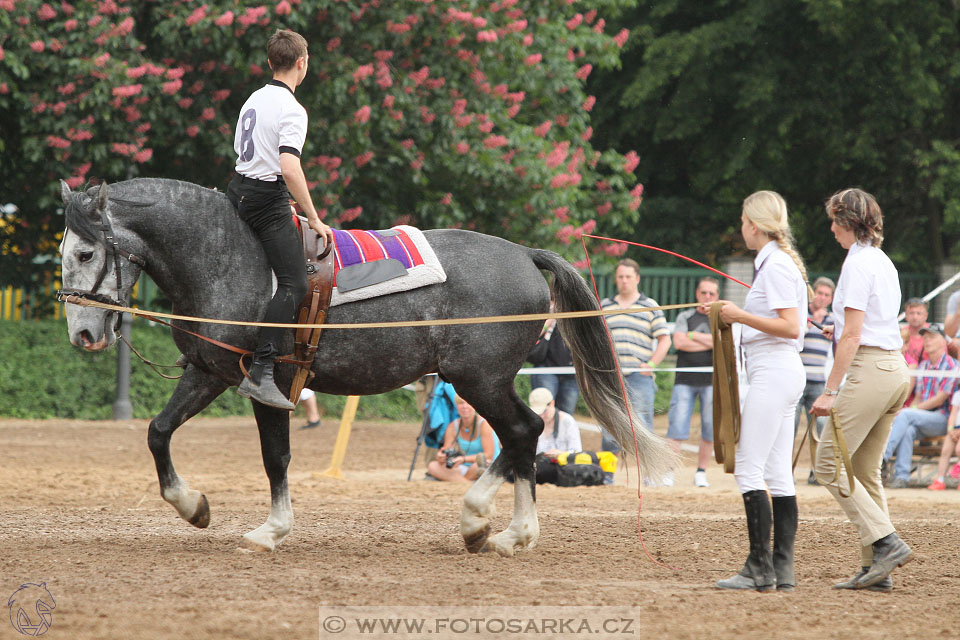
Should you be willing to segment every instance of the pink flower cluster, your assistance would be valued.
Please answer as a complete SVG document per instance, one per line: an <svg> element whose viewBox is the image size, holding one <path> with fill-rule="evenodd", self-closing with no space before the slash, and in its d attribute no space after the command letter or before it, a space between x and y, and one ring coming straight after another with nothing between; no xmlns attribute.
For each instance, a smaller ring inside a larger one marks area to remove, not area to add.
<svg viewBox="0 0 960 640"><path fill-rule="evenodd" d="M220 16L214 21L215 25L223 27L224 26L228 26L232 24L234 19L234 13L231 11L227 11Z"/></svg>
<svg viewBox="0 0 960 640"><path fill-rule="evenodd" d="M552 151L546 157L545 163L548 168L553 169L561 165L566 159L569 153L569 141L565 141L555 145Z"/></svg>
<svg viewBox="0 0 960 640"><path fill-rule="evenodd" d="M362 206L355 207L346 209L340 217L339 216L338 222L341 224L355 220L356 218L360 216L363 210Z"/></svg>
<svg viewBox="0 0 960 640"><path fill-rule="evenodd" d="M595 96L590 95L583 101L582 107L585 111L590 112L595 104L596 100Z"/></svg>
<svg viewBox="0 0 960 640"><path fill-rule="evenodd" d="M142 91L142 84L134 84L130 85L126 85L112 88L112 95L121 98L137 95Z"/></svg>
<svg viewBox="0 0 960 640"><path fill-rule="evenodd" d="M70 147L71 143L70 141L64 138L58 136L50 135L47 138L47 143L51 148L64 149Z"/></svg>
<svg viewBox="0 0 960 640"><path fill-rule="evenodd" d="M206 17L207 13L208 6L205 4L200 7L194 10L191 15L186 18L185 23L188 26L192 26L196 24Z"/></svg>
<svg viewBox="0 0 960 640"><path fill-rule="evenodd" d="M564 188L570 186L574 186L580 183L582 176L577 173L562 173L553 177L550 184L552 188L557 189Z"/></svg>
<svg viewBox="0 0 960 640"><path fill-rule="evenodd" d="M371 109L369 105L364 105L354 113L354 122L358 124L362 124L368 122L370 117Z"/></svg>
<svg viewBox="0 0 960 640"><path fill-rule="evenodd" d="M623 167L624 171L628 173L632 173L639 163L639 157L635 151L629 151L624 157L624 163Z"/></svg>
<svg viewBox="0 0 960 640"><path fill-rule="evenodd" d="M531 54L526 57L524 61L527 66L533 66L539 64L542 60L542 54L537 53L535 54Z"/></svg>
<svg viewBox="0 0 960 640"><path fill-rule="evenodd" d="M613 38L619 48L623 47L627 40L629 35L629 29L624 28L615 36Z"/></svg>
<svg viewBox="0 0 960 640"><path fill-rule="evenodd" d="M54 19L56 16L56 11L48 4L45 2L37 12L37 15L39 19L46 21Z"/></svg>
<svg viewBox="0 0 960 640"><path fill-rule="evenodd" d="M361 167L368 163L374 156L374 151L367 151L359 155L354 158L354 162L357 168Z"/></svg>
<svg viewBox="0 0 960 640"><path fill-rule="evenodd" d="M575 74L576 77L581 80L586 80L590 74L592 70L592 64L587 64L582 65Z"/></svg>
<svg viewBox="0 0 960 640"><path fill-rule="evenodd" d="M498 38L495 30L485 30L483 31L479 31L476 38L478 42L496 42Z"/></svg>
<svg viewBox="0 0 960 640"><path fill-rule="evenodd" d="M289 15L292 10L289 0L281 0L275 7L275 11L277 15Z"/></svg>
<svg viewBox="0 0 960 640"><path fill-rule="evenodd" d="M548 120L537 126L534 130L534 134L542 138L545 137L552 127L554 122Z"/></svg>
<svg viewBox="0 0 960 640"><path fill-rule="evenodd" d="M488 148L496 148L507 145L509 142L505 136L501 135L493 135L486 137L483 141L484 146Z"/></svg>
<svg viewBox="0 0 960 640"><path fill-rule="evenodd" d="M246 9L243 15L236 18L237 22L246 27L252 26L254 24L267 13L267 7L262 5L257 7L251 7Z"/></svg>

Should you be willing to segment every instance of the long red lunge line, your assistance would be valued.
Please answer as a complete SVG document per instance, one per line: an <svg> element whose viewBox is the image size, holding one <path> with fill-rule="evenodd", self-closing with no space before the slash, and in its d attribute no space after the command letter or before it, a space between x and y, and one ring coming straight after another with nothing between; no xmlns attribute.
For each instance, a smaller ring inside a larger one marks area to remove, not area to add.
<svg viewBox="0 0 960 640"><path fill-rule="evenodd" d="M680 569L667 564L654 558L647 548L642 534L641 517L643 496L641 486L642 479L638 472L638 497L637 530L642 549L647 557L656 564L678 572ZM611 349L611 350L625 403L628 397L615 346L605 318L602 318L603 323ZM580 237L598 306L601 302L592 267L592 263L585 242L585 237L600 238L584 234ZM628 410L627 414L634 440L635 461L639 473L639 445L637 439L635 426L632 419L632 412Z"/></svg>
<svg viewBox="0 0 960 640"><path fill-rule="evenodd" d="M599 236L587 234L583 234L584 238L588 237L608 241L632 245L661 252L687 261L709 270L746 287L751 288L749 285L736 278L724 272L681 254L654 246L635 242ZM586 248L584 243L584 250L586 255ZM589 255L586 256L589 264Z"/></svg>

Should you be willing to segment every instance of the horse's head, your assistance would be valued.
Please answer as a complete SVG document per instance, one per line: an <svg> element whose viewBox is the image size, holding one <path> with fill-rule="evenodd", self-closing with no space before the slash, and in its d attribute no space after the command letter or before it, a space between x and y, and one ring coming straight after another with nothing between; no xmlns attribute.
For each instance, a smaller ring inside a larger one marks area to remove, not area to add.
<svg viewBox="0 0 960 640"><path fill-rule="evenodd" d="M108 187L106 183L92 187L85 192L72 192L67 184L61 180L61 194L65 205L66 229L61 246L63 294L124 306L129 301L133 286L139 276L143 261L122 247L127 236L117 234L123 229L114 227L109 210ZM102 351L116 342L116 327L119 323L119 313L107 309L66 304L66 315L71 343L88 351Z"/></svg>

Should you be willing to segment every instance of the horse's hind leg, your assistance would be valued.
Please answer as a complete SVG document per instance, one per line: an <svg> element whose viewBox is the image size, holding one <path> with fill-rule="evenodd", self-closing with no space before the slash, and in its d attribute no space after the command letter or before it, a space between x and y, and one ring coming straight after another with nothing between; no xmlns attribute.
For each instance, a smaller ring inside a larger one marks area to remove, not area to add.
<svg viewBox="0 0 960 640"><path fill-rule="evenodd" d="M210 518L209 507L206 497L199 491L191 490L186 482L175 471L170 454L170 442L173 432L191 417L206 407L225 390L226 384L190 364L186 369L173 393L161 413L151 422L148 433L148 445L155 460L162 497L177 509L180 516L191 524L199 528L207 528Z"/></svg>
<svg viewBox="0 0 960 640"><path fill-rule="evenodd" d="M287 477L287 469L291 457L289 438L289 412L252 402L260 436L262 457L271 488L271 509L267 520L258 528L245 534L241 543L242 548L253 551L273 551L289 533L292 527L293 515Z"/></svg>
<svg viewBox="0 0 960 640"><path fill-rule="evenodd" d="M466 494L461 519L461 533L469 551L495 551L503 556L512 556L516 551L533 548L539 537L539 526L535 498L534 460L537 440L543 423L518 397L510 384L506 398L493 399L489 396L478 400L474 406L481 415L488 419L498 435L502 447L500 455ZM494 498L509 469L513 471L515 500L513 517L507 529L489 539L489 520L494 510ZM464 395L473 404L474 398Z"/></svg>

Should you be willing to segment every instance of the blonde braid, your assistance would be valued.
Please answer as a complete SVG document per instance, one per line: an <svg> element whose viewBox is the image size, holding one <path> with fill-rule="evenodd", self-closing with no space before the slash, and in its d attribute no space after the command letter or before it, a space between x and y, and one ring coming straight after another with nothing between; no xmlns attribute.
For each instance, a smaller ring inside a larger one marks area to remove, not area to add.
<svg viewBox="0 0 960 640"><path fill-rule="evenodd" d="M809 299L814 298L814 292L808 281L807 271L801 256L794 246L792 234L788 228L779 231L772 235L778 246L778 247L792 259L798 268L804 281L807 285Z"/></svg>

